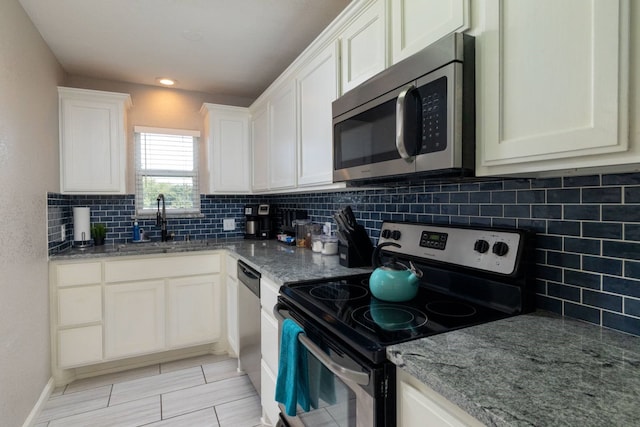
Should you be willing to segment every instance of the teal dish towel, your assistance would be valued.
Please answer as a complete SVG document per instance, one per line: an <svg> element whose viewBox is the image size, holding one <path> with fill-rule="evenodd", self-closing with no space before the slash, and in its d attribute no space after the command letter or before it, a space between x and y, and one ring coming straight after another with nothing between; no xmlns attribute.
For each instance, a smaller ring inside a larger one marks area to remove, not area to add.
<svg viewBox="0 0 640 427"><path fill-rule="evenodd" d="M310 407L307 353L298 340L298 335L305 332L297 323L289 319L285 319L282 326L278 372L276 384L275 397L276 401L282 403L285 407L287 416L295 416L297 405L298 403L304 411L309 411Z"/></svg>

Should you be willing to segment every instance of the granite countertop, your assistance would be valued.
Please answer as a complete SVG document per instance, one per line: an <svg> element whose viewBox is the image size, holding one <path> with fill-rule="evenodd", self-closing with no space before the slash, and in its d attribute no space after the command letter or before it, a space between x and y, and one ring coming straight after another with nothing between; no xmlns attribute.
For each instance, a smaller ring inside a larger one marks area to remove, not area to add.
<svg viewBox="0 0 640 427"><path fill-rule="evenodd" d="M50 261L69 260L78 260L96 258L149 255L160 256L167 254L212 250L227 250L233 256L243 260L279 285L287 283L326 278L331 278L361 274L370 272L372 268L349 268L341 266L337 255L328 256L313 252L309 249L286 245L275 240L251 240L237 239L229 240L221 239L217 240L136 243L109 245L88 248L83 250L77 249L72 249L50 256Z"/></svg>
<svg viewBox="0 0 640 427"><path fill-rule="evenodd" d="M543 312L536 312L388 347L387 352L388 358L399 367L451 401L488 426L631 426L640 424L640 338L593 325Z"/></svg>

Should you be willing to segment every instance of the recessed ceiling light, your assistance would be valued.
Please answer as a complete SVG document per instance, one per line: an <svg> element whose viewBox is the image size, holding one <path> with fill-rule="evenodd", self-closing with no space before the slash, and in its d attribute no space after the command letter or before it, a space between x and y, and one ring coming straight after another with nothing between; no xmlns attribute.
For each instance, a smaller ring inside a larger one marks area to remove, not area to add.
<svg viewBox="0 0 640 427"><path fill-rule="evenodd" d="M167 78L156 78L156 81L161 84L165 86L174 86L177 82L178 81L173 79Z"/></svg>

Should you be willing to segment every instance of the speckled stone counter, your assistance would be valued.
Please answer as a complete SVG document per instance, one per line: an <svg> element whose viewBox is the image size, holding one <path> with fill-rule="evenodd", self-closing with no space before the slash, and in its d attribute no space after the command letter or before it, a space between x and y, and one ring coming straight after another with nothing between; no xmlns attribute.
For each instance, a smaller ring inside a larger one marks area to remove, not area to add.
<svg viewBox="0 0 640 427"><path fill-rule="evenodd" d="M389 347L386 354L396 365L448 399L488 426L640 426L640 338L550 314L539 312L464 329Z"/></svg>
<svg viewBox="0 0 640 427"><path fill-rule="evenodd" d="M308 249L285 245L274 240L218 240L183 242L156 242L133 244L107 245L89 248L84 250L72 249L49 257L51 261L128 256L142 256L147 255L160 256L177 253L210 250L227 250L234 257L242 259L250 265L260 270L262 274L280 285L285 283L353 275L370 272L370 268L348 268L341 266L337 255L326 256L319 253L315 253Z"/></svg>

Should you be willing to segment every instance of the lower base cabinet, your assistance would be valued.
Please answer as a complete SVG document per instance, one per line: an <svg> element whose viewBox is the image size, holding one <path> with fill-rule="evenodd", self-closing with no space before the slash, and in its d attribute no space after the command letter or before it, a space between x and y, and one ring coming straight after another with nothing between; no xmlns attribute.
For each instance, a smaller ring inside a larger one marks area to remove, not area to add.
<svg viewBox="0 0 640 427"><path fill-rule="evenodd" d="M261 362L261 397L264 420L264 422L272 426L276 425L279 419L279 408L277 403L275 400L276 374L271 370L263 359Z"/></svg>
<svg viewBox="0 0 640 427"><path fill-rule="evenodd" d="M418 380L398 368L397 373L397 425L404 427L484 427L485 425L439 394Z"/></svg>
<svg viewBox="0 0 640 427"><path fill-rule="evenodd" d="M86 261L52 261L50 267L52 374L60 386L75 375L71 369L138 356L222 342L223 314L223 294L219 253L200 253L190 255L179 255L123 257Z"/></svg>

